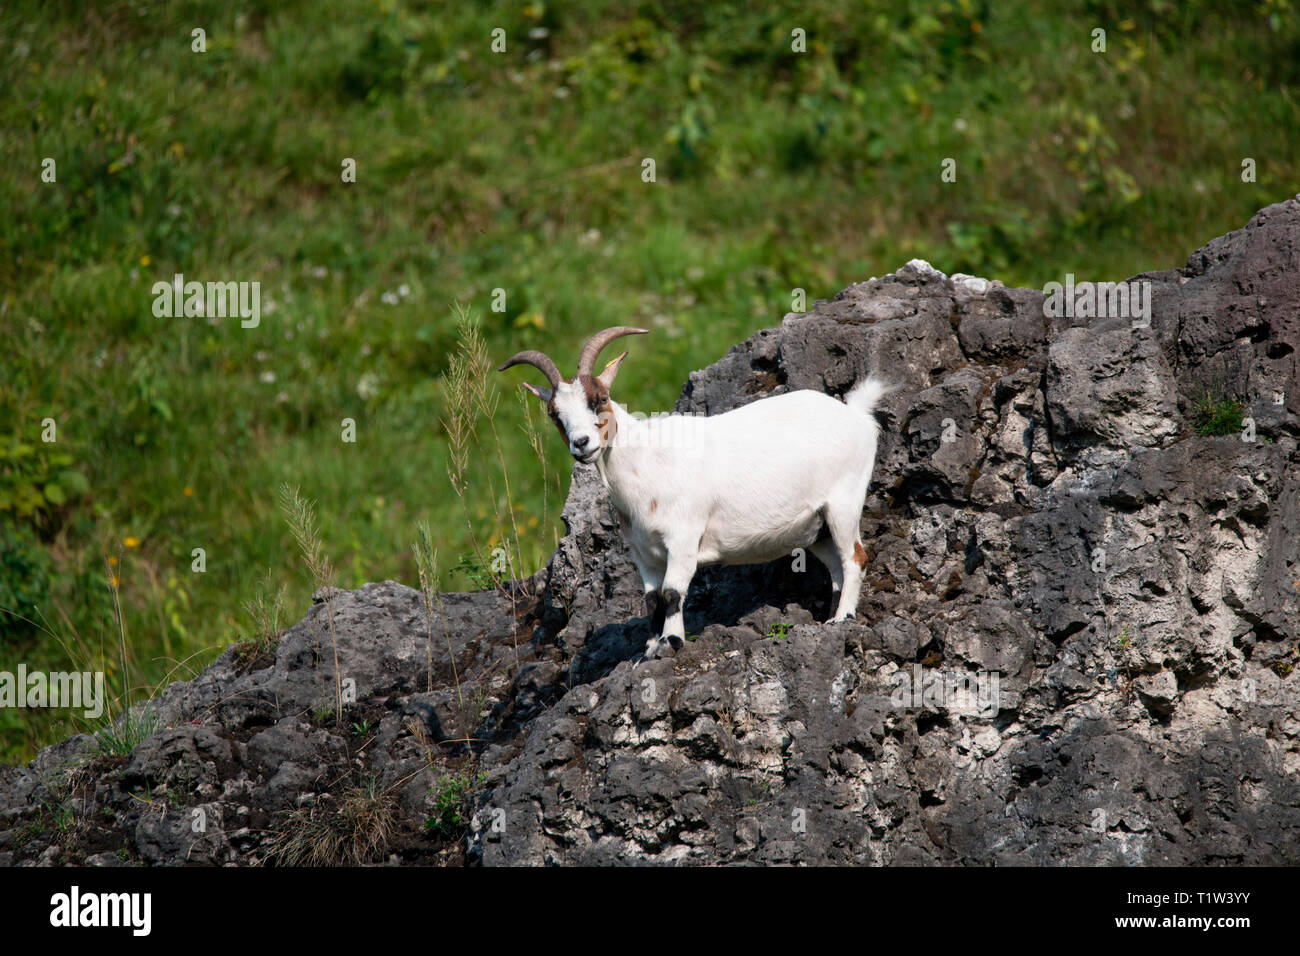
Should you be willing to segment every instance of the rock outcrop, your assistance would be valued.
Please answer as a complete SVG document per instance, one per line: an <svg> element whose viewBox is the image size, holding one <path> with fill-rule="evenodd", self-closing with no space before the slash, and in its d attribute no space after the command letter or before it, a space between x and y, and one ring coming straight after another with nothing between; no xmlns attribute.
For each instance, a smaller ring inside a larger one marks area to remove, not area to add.
<svg viewBox="0 0 1300 956"><path fill-rule="evenodd" d="M828 625L829 577L811 557L699 572L686 602L689 643L673 660L639 661L648 633L640 587L594 469L576 465L565 517L568 532L545 569L506 593L443 594L430 638L421 594L391 581L323 595L264 660L229 651L191 682L172 685L148 706L160 727L125 757L104 757L91 737L70 738L22 768L0 768L0 863L252 863L344 860L441 863L1297 864L1300 855L1300 467L1300 197L1262 210L1242 229L1208 243L1181 269L1140 275L1150 312L1124 315L1103 289L1098 308L1055 309L1042 293L910 263L759 333L689 379L677 409L715 414L780 391L810 388L841 395L867 371L884 372L900 386L882 402L883 439L861 527L869 558L858 620ZM334 714L334 647L355 702ZM1213 403L1228 434L1201 434Z"/></svg>

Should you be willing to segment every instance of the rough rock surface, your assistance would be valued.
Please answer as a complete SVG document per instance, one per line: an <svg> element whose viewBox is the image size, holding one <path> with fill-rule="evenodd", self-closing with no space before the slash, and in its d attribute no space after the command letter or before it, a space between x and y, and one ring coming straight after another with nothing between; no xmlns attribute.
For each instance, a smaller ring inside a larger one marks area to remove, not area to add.
<svg viewBox="0 0 1300 956"><path fill-rule="evenodd" d="M700 571L687 598L687 629L700 635L673 660L639 661L648 634L640 588L593 468L577 466L564 516L569 530L546 568L510 593L444 594L430 641L420 594L392 581L322 596L265 660L243 660L233 648L197 677L150 702L161 727L125 757L102 757L91 737L70 738L21 768L0 768L0 863L256 863L301 860L305 846L339 846L334 858L387 862L472 863L1294 864L1300 861L1300 650L1300 197L1262 210L1242 229L1208 243L1183 268L1135 277L1152 285L1150 325L1123 318L1044 316L1044 294L911 263L759 333L689 379L677 410L716 413L787 390L813 388L840 395L867 371L883 371L898 384L881 411L884 435L861 527L869 558L858 620L828 625L829 577L814 559ZM1242 432L1204 438L1193 428L1205 393L1246 399ZM334 715L334 647L354 702Z"/></svg>

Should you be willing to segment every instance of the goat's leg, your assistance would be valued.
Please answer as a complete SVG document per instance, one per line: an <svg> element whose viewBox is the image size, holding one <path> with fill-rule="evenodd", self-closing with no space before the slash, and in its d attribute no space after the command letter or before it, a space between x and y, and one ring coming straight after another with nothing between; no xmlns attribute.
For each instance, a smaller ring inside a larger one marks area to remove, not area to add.
<svg viewBox="0 0 1300 956"><path fill-rule="evenodd" d="M669 554L660 597L662 601L664 618L662 632L647 643L646 656L650 658L670 656L683 646L685 637L684 618L684 604L689 585L697 567L698 543L698 539L688 547L669 547Z"/></svg>
<svg viewBox="0 0 1300 956"><path fill-rule="evenodd" d="M809 551L827 568L832 582L832 608L836 607L843 585L843 576L840 559L832 538L820 538L809 547Z"/></svg>
<svg viewBox="0 0 1300 956"><path fill-rule="evenodd" d="M840 621L853 617L856 613L866 559L866 554L859 538L859 527L866 488L854 497L844 496L829 503L827 507L827 524L831 534L840 569L842 584L838 605L833 620Z"/></svg>
<svg viewBox="0 0 1300 956"><path fill-rule="evenodd" d="M642 579L646 605L646 615L649 622L652 639L662 633L664 623L665 607L661 592L664 579L665 569L644 558L634 551L633 558Z"/></svg>

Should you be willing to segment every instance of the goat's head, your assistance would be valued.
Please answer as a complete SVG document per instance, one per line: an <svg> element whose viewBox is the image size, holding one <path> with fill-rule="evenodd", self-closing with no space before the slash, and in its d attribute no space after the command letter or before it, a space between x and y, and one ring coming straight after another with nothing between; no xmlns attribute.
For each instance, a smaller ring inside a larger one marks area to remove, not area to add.
<svg viewBox="0 0 1300 956"><path fill-rule="evenodd" d="M582 463L592 463L614 440L616 422L610 398L610 388L621 364L628 353L624 352L608 364L599 375L593 374L595 360L600 352L614 339L626 335L647 333L646 329L620 326L606 329L591 337L584 346L579 357L577 374L573 379L563 380L555 363L544 353L533 350L519 352L500 366L499 371L521 364L529 364L541 370L547 377L550 387L544 388L525 383L525 387L546 404L548 413L561 433L572 456Z"/></svg>

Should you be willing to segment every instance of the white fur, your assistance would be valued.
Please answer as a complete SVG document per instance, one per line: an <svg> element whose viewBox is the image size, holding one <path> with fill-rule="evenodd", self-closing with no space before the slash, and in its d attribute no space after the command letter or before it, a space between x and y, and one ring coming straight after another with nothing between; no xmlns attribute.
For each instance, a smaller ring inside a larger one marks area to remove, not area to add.
<svg viewBox="0 0 1300 956"><path fill-rule="evenodd" d="M889 386L872 377L856 385L841 402L821 392L799 391L763 399L715 417L671 416L638 419L613 402L614 433L589 410L579 384L563 383L556 389L555 408L570 437L570 452L579 460L594 461L610 493L647 594L657 590L679 593L682 605L698 564L756 564L789 555L797 548L809 549L828 567L839 598L834 620L844 620L855 613L861 585L859 522L874 464L879 428L872 411ZM672 637L684 638L684 620L680 605L646 646L649 657L671 652ZM587 446L575 449L574 439L588 438ZM831 539L817 540L824 526Z"/></svg>

